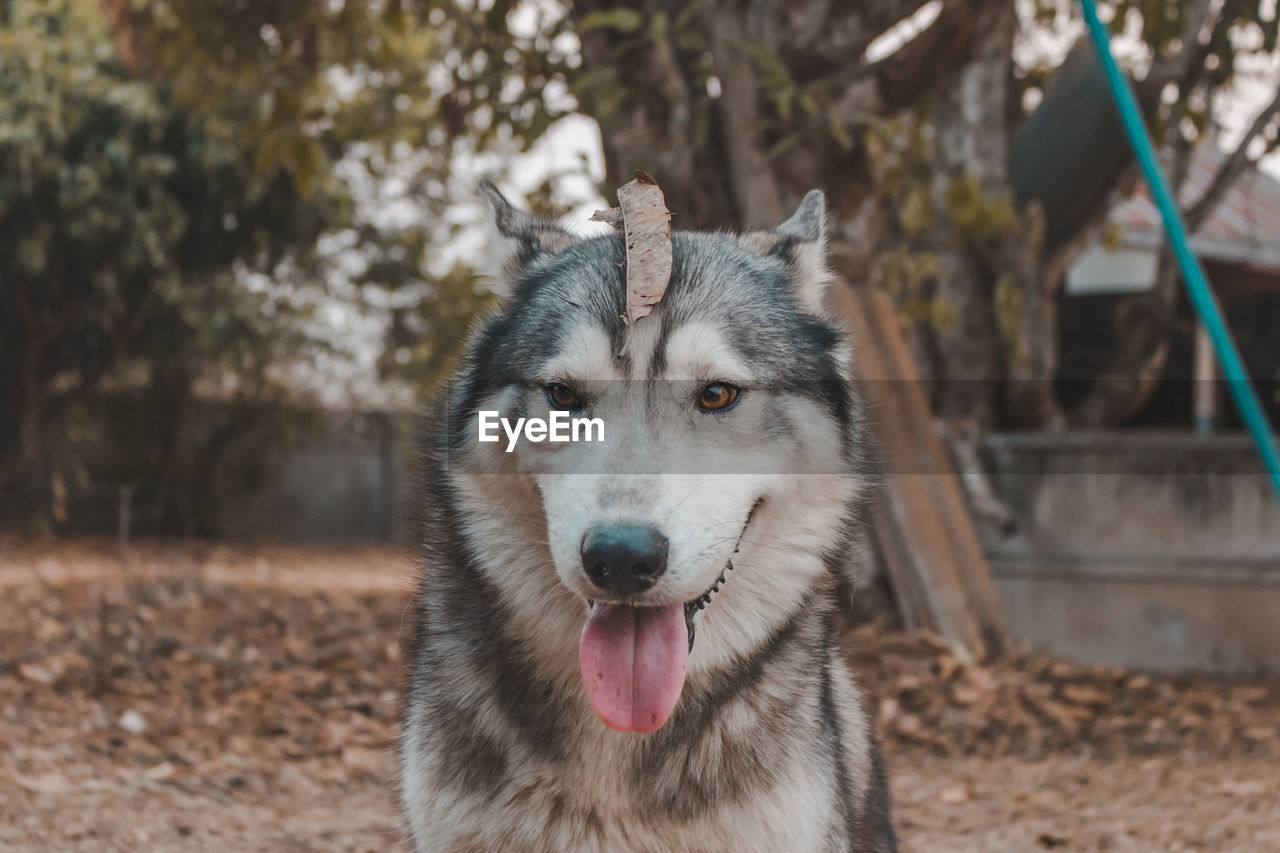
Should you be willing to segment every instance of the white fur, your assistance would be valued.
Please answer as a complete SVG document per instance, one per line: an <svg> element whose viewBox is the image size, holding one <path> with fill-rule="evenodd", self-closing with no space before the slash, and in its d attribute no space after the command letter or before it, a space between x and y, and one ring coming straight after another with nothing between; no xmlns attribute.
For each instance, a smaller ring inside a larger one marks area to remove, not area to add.
<svg viewBox="0 0 1280 853"><path fill-rule="evenodd" d="M505 802L464 794L439 776L441 763L412 724L406 732L403 792L414 842L418 851L817 851L829 842L832 816L842 813L831 781L814 774L823 745L788 756L776 768L776 783L766 792L689 822L637 817L624 768L632 763L644 737L610 730L596 717L581 685L577 648L593 591L582 571L579 551L585 530L597 524L620 521L654 524L669 538L668 568L648 595L654 605L693 601L711 586L732 557L734 571L698 620L688 677L716 671L758 650L825 572L824 551L842 535L846 505L863 485L856 476L839 472L841 429L819 405L797 395L786 401L797 433L787 440L743 440L761 434L765 395L786 393L784 389L752 387L753 373L712 324L695 321L673 331L667 343L665 379L671 383L658 418L646 410L645 385L660 327L656 317L635 323L626 343L631 375L618 375L606 333L588 325L567 329L540 379L574 382L594 396L592 415L605 418L609 447L521 445L510 455L491 445L472 445L467 460L448 474L457 490L467 541L510 616L504 630L521 640L539 680L557 686L569 702L560 722L569 728L571 752L550 775L535 761L510 761ZM821 197L808 199L780 231L803 239L792 257L804 309L822 314L828 280L822 239ZM869 734L847 669L835 660L835 691L856 801L867 792ZM749 389L733 411L720 418L697 411L680 387L717 379ZM716 749L721 737L740 740L758 718L735 699L714 718L703 749ZM530 415L542 415L536 392L510 388L479 407L508 409L522 401ZM487 729L502 730L503 721L479 678L473 695ZM530 818L550 814L558 803L573 814L559 821Z"/></svg>

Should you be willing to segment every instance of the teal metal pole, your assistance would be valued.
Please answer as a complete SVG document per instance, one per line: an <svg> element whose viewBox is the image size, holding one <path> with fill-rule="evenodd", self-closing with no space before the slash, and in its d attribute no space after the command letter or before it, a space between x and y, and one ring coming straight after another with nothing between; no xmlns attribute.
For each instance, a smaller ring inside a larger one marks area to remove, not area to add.
<svg viewBox="0 0 1280 853"><path fill-rule="evenodd" d="M1108 34L1097 13L1096 0L1080 0L1090 35L1105 73L1127 136L1163 221L1164 228L1178 264L1191 302L1208 332L1235 405L1256 446L1280 500L1280 452L1266 416L1198 259L1190 248L1187 232L1171 190L1157 160L1155 151L1131 87L1121 72L1110 49Z"/></svg>

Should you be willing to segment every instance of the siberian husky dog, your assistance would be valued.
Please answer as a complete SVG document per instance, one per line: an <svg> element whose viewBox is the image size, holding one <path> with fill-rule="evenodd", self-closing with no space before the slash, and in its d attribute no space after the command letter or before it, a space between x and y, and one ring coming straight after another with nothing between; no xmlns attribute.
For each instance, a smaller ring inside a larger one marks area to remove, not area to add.
<svg viewBox="0 0 1280 853"><path fill-rule="evenodd" d="M846 378L849 353L841 332L825 315L824 198L811 191L792 217L772 231L742 234L675 232L669 287L651 315L626 323L626 245L620 233L582 239L514 208L492 184L483 184L496 235L489 257L504 301L473 334L462 365L441 399L425 440L425 553L416 603L402 746L402 798L413 845L425 851L895 851L884 767L833 631L837 574L852 561L862 483L860 407ZM545 440L556 413L601 422L570 441Z"/></svg>

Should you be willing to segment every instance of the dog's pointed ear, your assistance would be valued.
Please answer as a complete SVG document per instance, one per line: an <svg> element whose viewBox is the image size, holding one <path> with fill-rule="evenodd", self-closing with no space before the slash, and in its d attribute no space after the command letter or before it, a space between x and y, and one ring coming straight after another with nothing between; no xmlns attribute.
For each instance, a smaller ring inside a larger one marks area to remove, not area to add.
<svg viewBox="0 0 1280 853"><path fill-rule="evenodd" d="M742 236L744 244L767 255L779 258L788 266L795 287L797 300L804 311L818 315L826 313L826 295L832 276L827 266L825 226L825 198L821 190L812 190L806 194L794 214L772 231L750 233Z"/></svg>
<svg viewBox="0 0 1280 853"><path fill-rule="evenodd" d="M556 253L577 242L578 238L557 225L537 218L513 206L491 181L485 179L480 182L479 189L490 208L490 238L482 271L490 278L494 290L503 298L509 293L523 270L538 257Z"/></svg>
<svg viewBox="0 0 1280 853"><path fill-rule="evenodd" d="M776 229L778 233L797 238L802 241L820 244L825 250L825 197L821 190L808 191L793 215Z"/></svg>

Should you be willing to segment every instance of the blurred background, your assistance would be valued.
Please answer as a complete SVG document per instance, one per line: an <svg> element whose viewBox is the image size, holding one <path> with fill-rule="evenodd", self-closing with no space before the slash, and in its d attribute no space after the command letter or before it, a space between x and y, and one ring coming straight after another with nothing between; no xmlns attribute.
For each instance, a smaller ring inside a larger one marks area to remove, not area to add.
<svg viewBox="0 0 1280 853"><path fill-rule="evenodd" d="M1280 548L1280 514L1217 375L1212 353L1184 294L1074 3L978 0L684 4L575 2L189 2L185 0L8 0L0 19L0 524L21 532L319 542L405 542L411 416L448 372L470 323L491 301L475 270L483 241L476 180L492 176L536 212L581 232L637 167L660 177L679 228L756 227L779 223L807 188L822 187L830 200L834 265L854 293L887 293L894 317L862 315L900 326L910 363L896 363L869 341L863 383L918 383L962 481L1017 628L1060 647L1096 633L1024 614L1065 575L1198 589L1208 583L1272 587ZM1104 3L1116 53L1132 77L1202 258L1272 422L1280 420L1280 79L1275 1ZM1187 642L1180 663L1236 667L1280 658L1251 643L1211 652ZM1081 652L1141 663L1148 617L1129 613L1133 637L1105 636ZM886 456L884 475L921 473L919 455ZM1096 589L1072 593L1088 609Z"/></svg>
<svg viewBox="0 0 1280 853"><path fill-rule="evenodd" d="M946 708L967 707L937 655L994 659L1026 643L1077 662L1261 680L1280 665L1280 508L1223 386L1125 139L1076 5L1065 0L706 0L702 2L571 0L0 0L0 530L11 582L42 577L0 656L0 681L17 666L62 659L21 683L61 686L70 648L101 672L94 645L123 654L122 679L137 678L155 635L120 616L144 608L174 564L305 584L290 566L349 560L375 589L406 566L393 549L409 546L413 416L450 371L470 323L493 302L476 269L484 237L476 181L489 176L527 207L580 233L638 167L657 177L681 229L773 226L814 186L825 190L844 318L864 325L862 381L880 432L886 510L871 520L873 565L858 612L941 638L910 677L948 681ZM1280 424L1280 62L1275 0L1128 0L1101 3L1114 51L1132 81L1199 253L1272 425ZM1069 744L1108 712L1115 683L1018 664L1031 680L1062 678L1080 689L1038 719ZM88 623L48 604L48 589L77 576L76 562L140 568L111 600L84 599ZM880 715L904 743L947 714L909 710L917 685L896 683ZM1280 737L1274 706L1213 742L1253 750ZM948 630L940 599L958 587L969 629ZM940 542L921 542L920 518L942 518ZM958 485L955 495L912 484L938 476ZM1027 843L1051 848L1067 836L1048 828ZM255 631L237 622L217 629L233 639ZM1274 834L1238 849L1278 849ZM1156 707L1161 686L1133 687ZM353 752L354 773L381 759Z"/></svg>

